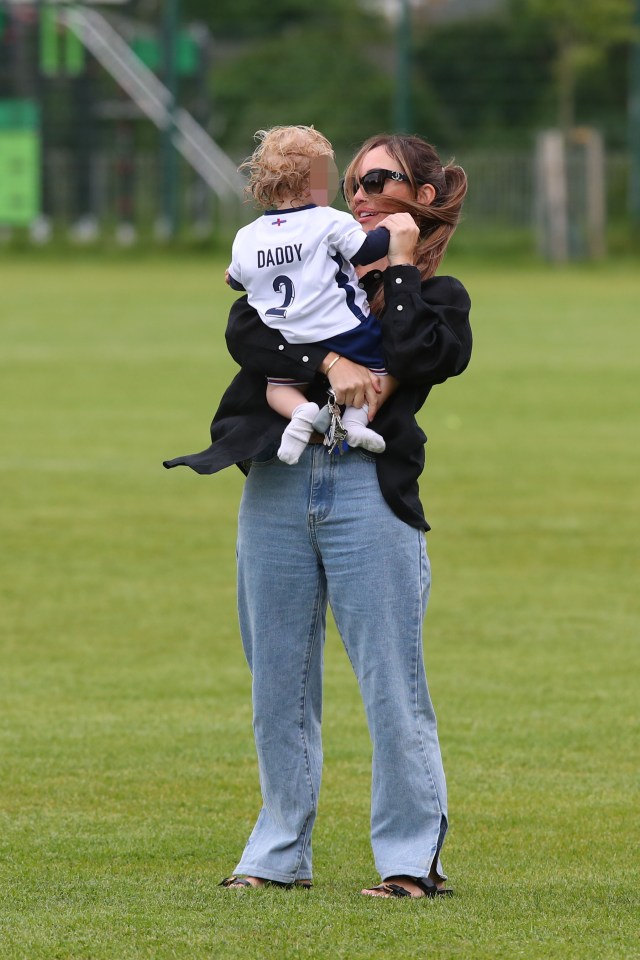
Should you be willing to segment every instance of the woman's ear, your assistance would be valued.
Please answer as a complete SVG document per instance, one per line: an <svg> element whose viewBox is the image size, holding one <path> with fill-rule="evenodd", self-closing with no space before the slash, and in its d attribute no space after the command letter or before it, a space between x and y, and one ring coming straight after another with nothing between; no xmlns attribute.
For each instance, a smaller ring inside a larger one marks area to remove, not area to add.
<svg viewBox="0 0 640 960"><path fill-rule="evenodd" d="M431 184L427 183L420 186L417 192L417 198L419 202L425 205L430 205L434 200L436 196L436 192L435 187Z"/></svg>

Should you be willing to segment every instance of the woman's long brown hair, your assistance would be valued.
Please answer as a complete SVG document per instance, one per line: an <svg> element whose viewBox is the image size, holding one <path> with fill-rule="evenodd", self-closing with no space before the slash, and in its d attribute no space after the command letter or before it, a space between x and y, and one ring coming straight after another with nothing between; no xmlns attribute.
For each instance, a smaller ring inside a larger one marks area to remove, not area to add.
<svg viewBox="0 0 640 960"><path fill-rule="evenodd" d="M396 161L399 169L409 177L415 199L402 199L389 197L383 194L376 198L376 207L385 213L411 212L419 228L419 237L416 249L416 263L422 279L426 280L434 275L444 256L447 246L460 219L463 201L467 191L467 177L462 167L450 162L444 167L434 147L420 137L407 135L389 135L383 134L370 138L362 146L345 171L345 197L349 205L353 195L352 184L358 174L363 156L375 147L384 147ZM417 199L419 187L424 184L431 184L437 193L431 204L424 204ZM384 307L383 291L380 287L370 304L374 313L380 313Z"/></svg>

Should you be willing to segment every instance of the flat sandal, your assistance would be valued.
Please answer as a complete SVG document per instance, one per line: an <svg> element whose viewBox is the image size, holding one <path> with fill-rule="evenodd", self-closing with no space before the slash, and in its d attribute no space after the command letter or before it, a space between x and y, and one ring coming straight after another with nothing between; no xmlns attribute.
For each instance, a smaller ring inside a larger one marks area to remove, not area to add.
<svg viewBox="0 0 640 960"><path fill-rule="evenodd" d="M242 888L259 889L263 887L276 887L286 889L299 888L307 890L312 888L313 884L310 880L303 880L291 882L290 883L261 878L263 882L257 886L253 885L248 879L233 875L222 880L219 885L228 888Z"/></svg>
<svg viewBox="0 0 640 960"><path fill-rule="evenodd" d="M437 886L434 882L427 879L412 877L407 877L419 887L422 893L418 895L413 894L399 883L383 881L382 883L370 888L365 888L363 895L373 891L383 893L389 898L399 898L408 897L414 899L430 898L434 899L438 897L451 896L454 891L450 888L442 888Z"/></svg>

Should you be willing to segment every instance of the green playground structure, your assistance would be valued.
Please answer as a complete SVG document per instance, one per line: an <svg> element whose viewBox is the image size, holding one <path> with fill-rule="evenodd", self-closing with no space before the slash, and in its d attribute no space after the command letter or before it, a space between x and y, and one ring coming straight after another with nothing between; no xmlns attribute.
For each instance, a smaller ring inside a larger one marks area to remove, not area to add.
<svg viewBox="0 0 640 960"><path fill-rule="evenodd" d="M28 100L0 100L0 223L12 226L24 226L30 224L40 213L40 158L41 150L37 104Z"/></svg>
<svg viewBox="0 0 640 960"><path fill-rule="evenodd" d="M101 12L99 2L72 3L65 0L0 0L0 227L29 227L34 240L45 241L58 226L85 242L112 228L122 243L132 242L145 229L162 238L172 238L182 227L206 234L225 224L234 229L242 219L243 181L234 163L206 130L212 119L208 84L211 38L203 25L181 25L177 0L167 2L161 25L142 24L127 15L127 0Z"/></svg>

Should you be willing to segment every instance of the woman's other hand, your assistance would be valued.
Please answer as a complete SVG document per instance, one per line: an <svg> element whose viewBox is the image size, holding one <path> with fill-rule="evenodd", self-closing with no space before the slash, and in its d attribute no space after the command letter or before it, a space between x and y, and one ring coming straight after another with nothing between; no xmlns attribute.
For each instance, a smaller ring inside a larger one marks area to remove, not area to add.
<svg viewBox="0 0 640 960"><path fill-rule="evenodd" d="M353 406L360 409L366 402L369 408L369 420L373 419L377 409L381 390L380 379L367 368L351 361L342 355L336 362L337 353L329 353L321 365L320 370L327 375L330 384L335 393L338 404ZM326 371L331 364L331 370Z"/></svg>
<svg viewBox="0 0 640 960"><path fill-rule="evenodd" d="M419 235L419 229L412 215L406 212L400 212L388 216L378 225L386 228L390 234L390 240L387 258L390 266L415 263L415 250Z"/></svg>

